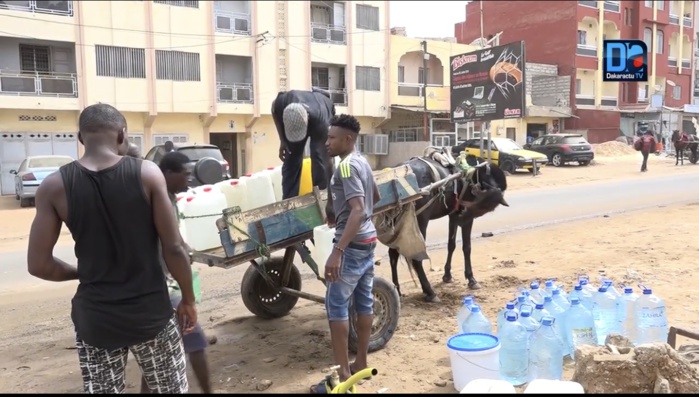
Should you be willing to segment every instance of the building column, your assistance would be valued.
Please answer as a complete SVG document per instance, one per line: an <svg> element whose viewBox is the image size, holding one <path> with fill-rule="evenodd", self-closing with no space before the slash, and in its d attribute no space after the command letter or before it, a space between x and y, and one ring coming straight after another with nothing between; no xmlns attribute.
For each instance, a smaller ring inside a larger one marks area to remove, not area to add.
<svg viewBox="0 0 699 397"><path fill-rule="evenodd" d="M604 24L604 1L599 0L597 1L598 13L597 42L597 71L595 81L595 107L597 108L601 107L601 103L603 86L603 61L604 57L603 50Z"/></svg>

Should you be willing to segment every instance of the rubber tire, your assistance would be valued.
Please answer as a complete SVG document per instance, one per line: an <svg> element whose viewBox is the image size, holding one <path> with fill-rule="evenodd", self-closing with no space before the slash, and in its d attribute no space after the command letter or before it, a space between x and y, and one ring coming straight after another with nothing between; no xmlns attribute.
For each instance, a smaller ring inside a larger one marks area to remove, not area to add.
<svg viewBox="0 0 699 397"><path fill-rule="evenodd" d="M260 318L269 319L280 318L290 313L297 303L300 298L282 293L274 302L269 303L261 301L260 290L268 287L264 279L256 269L254 265L251 264L246 271L241 282L241 295L244 305L251 313ZM263 261L267 274L272 275L274 280L280 283L283 266L283 257L274 257ZM287 287L295 290L300 291L302 286L302 281L300 273L296 266L292 264L289 280ZM278 278L274 278L275 274Z"/></svg>
<svg viewBox="0 0 699 397"><path fill-rule="evenodd" d="M580 161L578 162L579 166L588 166L590 163L590 161Z"/></svg>
<svg viewBox="0 0 699 397"><path fill-rule="evenodd" d="M26 208L30 207L32 203L32 199L30 198L21 198L20 201L20 207L22 208Z"/></svg>
<svg viewBox="0 0 699 397"><path fill-rule="evenodd" d="M699 159L699 153L695 152L690 152L689 160L691 163L692 164L696 164Z"/></svg>
<svg viewBox="0 0 699 397"><path fill-rule="evenodd" d="M375 277L373 283L373 291L374 296L380 295L384 297L388 307L388 319L385 323L380 325L378 334L370 336L368 351L372 352L380 350L386 346L393 336L398 326L400 315L400 298L397 290L393 284L380 277ZM358 349L358 338L356 326L356 316L353 299L350 302L349 312L350 312L348 347L350 351L356 354Z"/></svg>
<svg viewBox="0 0 699 397"><path fill-rule="evenodd" d="M507 172L512 175L516 172L516 167L513 161L509 159L505 159L500 167L503 172Z"/></svg>
<svg viewBox="0 0 699 397"><path fill-rule="evenodd" d="M559 167L564 165L565 163L563 160L562 156L558 153L554 153L552 156L551 161L552 165L556 166L554 167ZM556 157L557 155L559 159L560 158L559 164L557 166L556 164L554 161L554 160Z"/></svg>
<svg viewBox="0 0 699 397"><path fill-rule="evenodd" d="M199 160L198 160L194 167L193 173L195 178L200 184L205 185L209 184L212 185L223 180L223 168L219 162L219 161L212 157L205 157Z"/></svg>

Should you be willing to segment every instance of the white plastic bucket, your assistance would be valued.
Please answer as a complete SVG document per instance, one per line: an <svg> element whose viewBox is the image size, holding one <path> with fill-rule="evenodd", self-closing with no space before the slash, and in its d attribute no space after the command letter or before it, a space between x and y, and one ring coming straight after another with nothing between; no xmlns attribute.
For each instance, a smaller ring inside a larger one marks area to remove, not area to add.
<svg viewBox="0 0 699 397"><path fill-rule="evenodd" d="M450 357L454 386L457 392L463 390L470 381L477 379L499 379L499 358L500 342L497 337L489 334L479 333L466 333L452 336L447 342L447 346L450 352Z"/></svg>
<svg viewBox="0 0 699 397"><path fill-rule="evenodd" d="M541 379L536 379L528 383L527 387L522 394L585 394L583 387L578 382Z"/></svg>

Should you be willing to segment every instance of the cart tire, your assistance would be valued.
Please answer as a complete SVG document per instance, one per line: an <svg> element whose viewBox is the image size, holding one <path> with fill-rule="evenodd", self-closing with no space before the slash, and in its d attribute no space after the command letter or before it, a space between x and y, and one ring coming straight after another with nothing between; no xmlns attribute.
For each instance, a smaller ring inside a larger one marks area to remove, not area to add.
<svg viewBox="0 0 699 397"><path fill-rule="evenodd" d="M696 164L699 159L699 154L696 150L690 152L690 156L689 159L692 164Z"/></svg>
<svg viewBox="0 0 699 397"><path fill-rule="evenodd" d="M398 326L400 315L400 298L394 285L381 278L375 277L373 283L374 307L374 323L372 326L372 333L370 337L368 351L372 352L380 350L384 348L393 336ZM349 350L356 354L358 347L358 338L356 326L356 315L353 300L351 300L349 310L350 310L349 335Z"/></svg>
<svg viewBox="0 0 699 397"><path fill-rule="evenodd" d="M259 317L266 319L280 318L288 314L298 302L299 298L271 289L257 270L254 265L250 265L244 275L241 284L241 294L244 305L251 313ZM280 284L282 275L283 265L283 257L273 257L268 260L263 261L267 273L276 283ZM300 272L296 266L292 264L289 281L287 287L300 292L302 283Z"/></svg>

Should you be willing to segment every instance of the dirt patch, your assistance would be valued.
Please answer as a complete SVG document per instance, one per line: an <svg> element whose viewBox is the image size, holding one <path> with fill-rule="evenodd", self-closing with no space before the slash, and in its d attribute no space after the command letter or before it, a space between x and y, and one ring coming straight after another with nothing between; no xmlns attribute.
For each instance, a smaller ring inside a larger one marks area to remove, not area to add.
<svg viewBox="0 0 699 397"><path fill-rule="evenodd" d="M596 156L607 157L621 156L635 154L636 152L633 147L627 144L617 141L612 141L599 144L594 144L593 147Z"/></svg>

